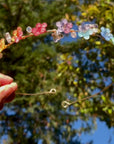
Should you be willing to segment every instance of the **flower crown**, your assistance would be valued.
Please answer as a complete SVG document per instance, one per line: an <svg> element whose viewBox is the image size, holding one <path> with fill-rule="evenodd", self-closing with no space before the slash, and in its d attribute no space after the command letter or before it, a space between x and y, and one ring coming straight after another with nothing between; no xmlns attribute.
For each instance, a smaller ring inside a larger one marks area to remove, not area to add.
<svg viewBox="0 0 114 144"><path fill-rule="evenodd" d="M2 54L1 52L5 49L12 45L12 44L17 43L21 40L25 39L32 36L38 36L45 33L52 33L52 35L54 42L58 42L61 39L66 35L71 34L72 39L73 38L76 38L77 36L82 37L86 40L88 40L89 39L91 35L98 35L96 36L101 37L105 40L108 41L112 44L114 45L114 37L111 33L110 29L109 28L101 27L99 30L97 24L92 24L86 23L86 24L84 23L80 25L79 26L77 30L73 29L72 30L73 25L72 23L67 21L67 19L63 19L60 21L56 22L57 29L47 30L46 31L47 25L47 23L37 23L35 27L31 28L33 27L28 26L26 29L27 33L28 33L27 35L23 35L23 32L21 27L17 27L17 29L13 31L12 35L12 37L8 31L5 35L5 39L3 38L0 41L0 58L2 58ZM52 94L56 93L56 89L52 89L48 92L32 94L26 93L18 93L16 94L23 95L39 95ZM82 99L82 101L86 100L90 98L94 98L94 97L102 92L103 92L111 86L112 86L113 83L111 84L103 89L103 90L93 95ZM63 101L62 103L62 107L65 108L78 102L78 100L71 102L67 101ZM6 38L7 43L7 45L5 41L5 40ZM98 33L102 34L100 35L96 34Z"/></svg>
<svg viewBox="0 0 114 144"><path fill-rule="evenodd" d="M34 36L38 36L45 33L52 33L52 35L54 42L57 42L64 37L64 36L69 34L70 33L72 38L76 38L77 36L82 37L86 40L88 40L89 39L91 35L95 35L95 34L100 32L101 36L104 40L109 41L113 44L114 44L114 37L111 33L109 28L101 27L99 31L98 26L97 24L84 24L84 23L80 25L79 26L77 30L72 29L73 25L72 23L67 21L67 19L63 19L60 21L56 22L57 29L50 30L46 30L47 26L47 23L37 23L35 27L31 28L33 27L28 26L26 29L28 35L23 35L23 32L21 27L17 27L17 29L13 31L12 35L12 37L8 31L5 35L5 39L3 38L0 41L0 52L1 56L0 57L2 56L2 51L7 48L14 43L18 43L20 40L25 39L28 37ZM6 38L7 43L7 45L5 41L5 40Z"/></svg>

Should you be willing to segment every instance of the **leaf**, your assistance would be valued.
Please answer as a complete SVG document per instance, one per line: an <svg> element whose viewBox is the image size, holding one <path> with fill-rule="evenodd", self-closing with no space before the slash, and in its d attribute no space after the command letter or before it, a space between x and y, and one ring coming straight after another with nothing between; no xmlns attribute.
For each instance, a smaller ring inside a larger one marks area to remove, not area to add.
<svg viewBox="0 0 114 144"><path fill-rule="evenodd" d="M112 114L112 109L108 109L108 113L111 114Z"/></svg>
<svg viewBox="0 0 114 144"><path fill-rule="evenodd" d="M105 96L101 96L102 99L105 103L106 101L106 97Z"/></svg>
<svg viewBox="0 0 114 144"><path fill-rule="evenodd" d="M90 5L88 9L88 13L91 15L97 14L96 15L100 13L100 12L96 5Z"/></svg>

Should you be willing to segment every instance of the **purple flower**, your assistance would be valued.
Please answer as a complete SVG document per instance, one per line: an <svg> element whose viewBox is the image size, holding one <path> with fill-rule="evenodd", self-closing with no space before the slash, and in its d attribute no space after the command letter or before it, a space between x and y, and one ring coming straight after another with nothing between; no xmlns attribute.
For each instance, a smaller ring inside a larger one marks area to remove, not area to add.
<svg viewBox="0 0 114 144"><path fill-rule="evenodd" d="M72 27L73 26L72 23L68 22L66 19L62 19L61 21L56 22L56 26L58 27L57 31L61 33L64 32L66 34L70 33L70 30Z"/></svg>

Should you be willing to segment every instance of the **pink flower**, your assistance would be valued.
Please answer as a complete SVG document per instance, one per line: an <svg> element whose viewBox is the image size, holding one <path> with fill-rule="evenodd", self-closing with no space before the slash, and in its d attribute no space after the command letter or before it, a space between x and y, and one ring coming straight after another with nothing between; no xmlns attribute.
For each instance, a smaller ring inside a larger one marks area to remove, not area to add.
<svg viewBox="0 0 114 144"><path fill-rule="evenodd" d="M32 33L36 36L37 36L46 32L47 23L42 23L44 24L39 23L38 22L34 28L32 28Z"/></svg>

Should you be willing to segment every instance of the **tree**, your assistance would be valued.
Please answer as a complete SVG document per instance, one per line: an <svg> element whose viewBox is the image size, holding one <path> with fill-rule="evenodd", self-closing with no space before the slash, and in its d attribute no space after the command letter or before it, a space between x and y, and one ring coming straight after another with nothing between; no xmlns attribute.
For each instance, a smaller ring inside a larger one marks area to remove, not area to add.
<svg viewBox="0 0 114 144"><path fill-rule="evenodd" d="M13 45L8 49L4 50L2 59L0 59L0 71L14 77L19 86L18 93L34 93L48 91L53 88L56 88L57 93L53 95L27 96L16 94L16 98L12 103L7 105L1 113L1 117L0 117L2 128L1 136L4 134L8 134L12 140L12 143L36 143L41 139L47 144L52 142L57 143L79 143L77 134L84 131L87 132L94 128L93 122L91 125L87 122L90 118L94 122L97 117L106 122L108 127L114 127L114 121L113 114L114 108L114 104L112 100L113 96L113 86L110 87L96 98L85 101L82 102L81 99L103 89L109 85L105 81L112 82L114 78L113 75L114 68L113 60L114 62L113 44L106 41L97 36L93 36L87 41L83 39L76 39L74 42L54 43L50 34L48 35L45 34L41 36L29 38ZM0 36L3 37L4 32L11 31L19 25L24 29L29 25L34 27L37 22L47 22L49 30L55 28L55 23L64 17L65 17L74 24L80 25L83 21L95 21L100 27L103 26L109 27L113 34L114 33L113 26L114 11L113 10L113 2L109 1L90 1L81 3L77 0L58 1L44 0L20 0L16 2L13 0L6 0L5 2L1 0L0 3L0 16L1 20L0 29ZM76 120L80 119L86 122L87 126L86 128L82 127L79 130L71 128ZM68 102L78 100L80 101L71 106L66 109L62 108L61 104L64 100L68 100ZM75 142L76 135L77 137Z"/></svg>

